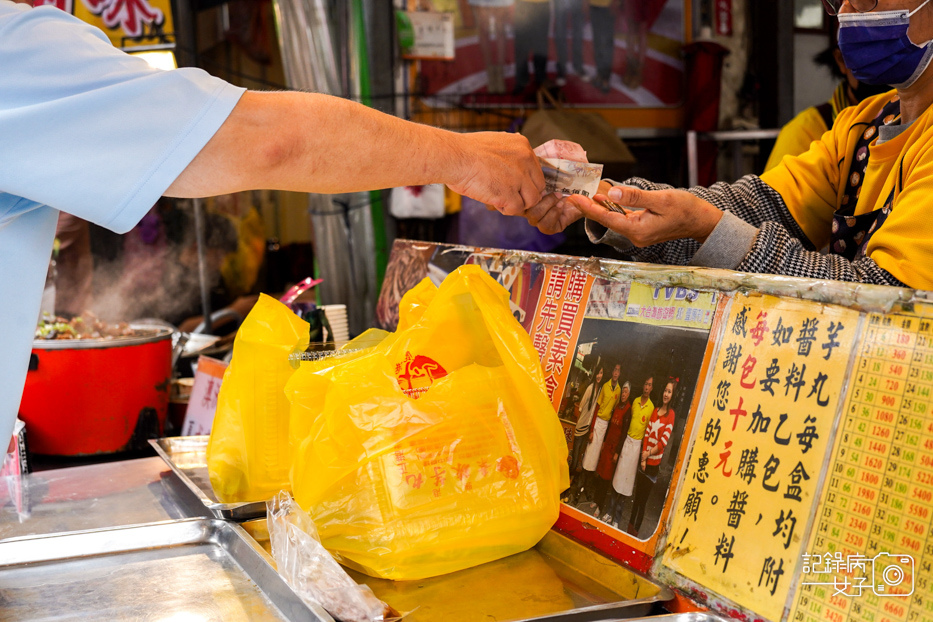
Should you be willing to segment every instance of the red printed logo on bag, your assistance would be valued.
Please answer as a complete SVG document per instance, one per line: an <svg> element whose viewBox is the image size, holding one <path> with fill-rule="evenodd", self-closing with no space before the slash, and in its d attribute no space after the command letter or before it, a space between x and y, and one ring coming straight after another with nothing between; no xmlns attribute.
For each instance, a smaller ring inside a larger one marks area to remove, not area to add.
<svg viewBox="0 0 933 622"><path fill-rule="evenodd" d="M504 476L509 479L516 479L519 475L520 469L518 461L514 456L510 455L508 456L503 456L497 460L496 469Z"/></svg>
<svg viewBox="0 0 933 622"><path fill-rule="evenodd" d="M421 355L412 356L410 352L406 352L404 361L396 365L396 374L399 387L409 398L417 399L430 388L434 381L447 375L446 371L439 363L428 357Z"/></svg>

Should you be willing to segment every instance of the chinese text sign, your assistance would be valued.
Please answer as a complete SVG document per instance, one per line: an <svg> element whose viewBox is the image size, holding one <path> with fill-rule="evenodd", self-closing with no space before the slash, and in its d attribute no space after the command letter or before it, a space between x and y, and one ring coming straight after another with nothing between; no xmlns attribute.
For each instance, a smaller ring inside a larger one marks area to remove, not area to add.
<svg viewBox="0 0 933 622"><path fill-rule="evenodd" d="M767 296L736 295L726 320L688 467L674 510L664 565L767 619L780 620L800 554L807 523L841 395L859 317L856 311Z"/></svg>

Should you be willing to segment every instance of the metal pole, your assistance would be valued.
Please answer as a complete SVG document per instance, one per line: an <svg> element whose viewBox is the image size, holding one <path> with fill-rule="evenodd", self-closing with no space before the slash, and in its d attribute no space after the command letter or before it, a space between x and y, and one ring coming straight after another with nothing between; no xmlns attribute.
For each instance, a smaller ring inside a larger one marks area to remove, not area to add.
<svg viewBox="0 0 933 622"><path fill-rule="evenodd" d="M733 161L733 177L732 181L737 181L742 177L743 165L742 151L743 143L740 139L733 141L732 155Z"/></svg>
<svg viewBox="0 0 933 622"><path fill-rule="evenodd" d="M198 271L203 320L203 333L210 334L212 330L211 322L210 291L208 275L208 268L206 254L205 227L203 206L201 200L196 198L193 202L197 254L198 260Z"/></svg>
<svg viewBox="0 0 933 622"><path fill-rule="evenodd" d="M687 132L687 146L688 168L688 187L695 187L698 183L698 161L697 138L697 133L694 129Z"/></svg>
<svg viewBox="0 0 933 622"><path fill-rule="evenodd" d="M778 128L792 120L795 114L794 103L794 95L795 79L794 75L795 37L794 29L795 3L789 2L775 3L778 12L777 45L777 77L778 83L777 120Z"/></svg>

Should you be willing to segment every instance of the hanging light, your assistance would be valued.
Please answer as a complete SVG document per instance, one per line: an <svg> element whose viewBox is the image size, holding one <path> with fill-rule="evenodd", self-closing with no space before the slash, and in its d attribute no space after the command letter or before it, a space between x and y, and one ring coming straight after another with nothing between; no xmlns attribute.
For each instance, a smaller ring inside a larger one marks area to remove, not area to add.
<svg viewBox="0 0 933 622"><path fill-rule="evenodd" d="M174 52L174 44L165 44L167 45L149 46L142 48L130 48L126 50L133 56L137 56L145 60L154 68L162 70L170 70L178 67Z"/></svg>

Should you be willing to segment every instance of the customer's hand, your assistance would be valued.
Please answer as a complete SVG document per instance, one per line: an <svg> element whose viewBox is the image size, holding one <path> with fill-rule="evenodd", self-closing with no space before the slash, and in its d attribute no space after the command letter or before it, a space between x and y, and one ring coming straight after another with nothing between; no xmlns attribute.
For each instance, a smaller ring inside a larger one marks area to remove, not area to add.
<svg viewBox="0 0 933 622"><path fill-rule="evenodd" d="M628 186L613 186L605 192L601 191L593 200L577 195L566 199L587 218L595 221L627 238L638 248L676 239L691 238L703 243L722 217L722 212L711 204L683 190L670 189L650 191ZM630 211L626 214L611 211L594 201L610 200Z"/></svg>
<svg viewBox="0 0 933 622"><path fill-rule="evenodd" d="M502 132L479 132L455 135L459 141L459 159L454 164L453 182L448 182L448 186L454 191L491 206L505 215L521 215L539 201L545 186L544 177L535 154L524 136Z"/></svg>

